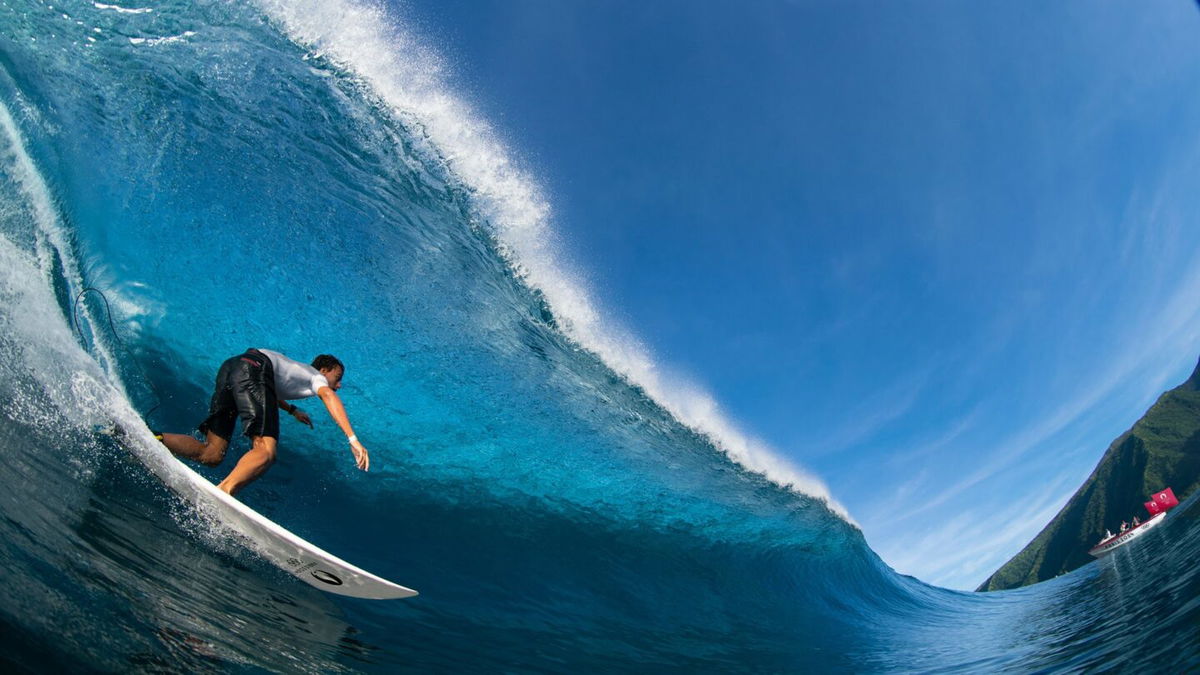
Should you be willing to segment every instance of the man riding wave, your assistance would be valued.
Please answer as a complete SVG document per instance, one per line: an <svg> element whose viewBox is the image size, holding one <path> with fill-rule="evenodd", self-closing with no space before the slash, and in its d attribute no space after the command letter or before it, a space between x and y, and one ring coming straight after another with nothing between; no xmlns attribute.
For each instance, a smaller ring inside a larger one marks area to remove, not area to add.
<svg viewBox="0 0 1200 675"><path fill-rule="evenodd" d="M225 360L218 371L208 417L200 424L199 430L206 435L203 442L189 435L170 433L159 434L162 443L175 455L200 462L209 466L217 466L223 461L237 419L241 417L244 436L251 438L251 449L244 454L218 487L232 496L263 474L275 460L279 434L279 410L283 410L311 428L312 422L310 416L288 401L318 396L330 415L347 437L358 469L369 470L369 454L354 433L337 392L346 369L338 358L325 354L317 356L309 366L273 351L254 348Z"/></svg>

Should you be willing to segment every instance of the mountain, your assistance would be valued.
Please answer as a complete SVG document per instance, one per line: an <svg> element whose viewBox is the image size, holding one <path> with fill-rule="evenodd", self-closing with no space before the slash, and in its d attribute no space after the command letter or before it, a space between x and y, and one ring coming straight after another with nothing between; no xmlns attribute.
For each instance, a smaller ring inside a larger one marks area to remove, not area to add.
<svg viewBox="0 0 1200 675"><path fill-rule="evenodd" d="M1106 529L1116 530L1122 520L1145 514L1143 504L1151 494L1170 485L1181 502L1200 487L1200 366L1198 362L1197 368L1186 382L1160 396L1158 400L1132 428L1113 441L1092 473L1064 507L1026 547L989 577L976 591L1004 590L1034 584L1080 567L1094 559L1086 552L1101 539Z"/></svg>

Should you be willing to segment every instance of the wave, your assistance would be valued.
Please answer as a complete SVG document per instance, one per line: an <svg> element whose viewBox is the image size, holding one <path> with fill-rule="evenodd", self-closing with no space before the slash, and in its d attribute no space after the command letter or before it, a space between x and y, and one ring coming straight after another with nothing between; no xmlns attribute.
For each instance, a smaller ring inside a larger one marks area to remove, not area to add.
<svg viewBox="0 0 1200 675"><path fill-rule="evenodd" d="M153 671L640 670L900 672L1195 667L1200 574L1190 562L1200 544L1194 498L1129 550L1037 587L986 596L934 588L888 570L858 530L776 468L752 470L771 456L731 461L756 446L703 395L663 375L646 350L606 320L555 249L546 201L496 137L441 81L435 59L376 6L264 3L270 17L240 3L160 2L150 12L128 13L80 1L0 15L0 394L0 558L10 582L0 586L0 656L26 669ZM248 346L276 347L297 356L331 350L349 364L343 392L358 434L373 452L371 474L357 472L335 428L285 426L279 462L242 497L258 511L340 557L422 591L412 602L366 603L330 598L265 563L153 477L144 465L162 457L145 429L120 443L94 430L115 421L183 431L195 427L220 360ZM99 285L113 302L113 331L95 294L78 294Z"/></svg>
<svg viewBox="0 0 1200 675"><path fill-rule="evenodd" d="M551 224L552 210L536 180L512 155L494 129L448 88L441 59L401 26L384 6L352 2L260 0L259 4L298 43L317 57L329 59L371 88L394 114L420 130L425 152L445 163L450 173L471 195L475 224L486 228L496 236L500 249L518 277L544 297L560 329L574 341L600 356L605 363L686 425L702 433L732 459L780 484L821 499L835 512L853 524L849 512L831 496L826 484L782 457L766 443L747 434L723 412L714 396L683 378L669 376L639 339L613 322L586 287L582 275L566 264Z"/></svg>

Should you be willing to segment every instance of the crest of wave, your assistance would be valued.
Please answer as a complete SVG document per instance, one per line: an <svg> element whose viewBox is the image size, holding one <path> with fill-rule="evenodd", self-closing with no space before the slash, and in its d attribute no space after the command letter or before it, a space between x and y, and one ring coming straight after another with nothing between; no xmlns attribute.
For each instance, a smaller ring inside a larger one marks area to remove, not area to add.
<svg viewBox="0 0 1200 675"><path fill-rule="evenodd" d="M710 394L662 371L639 340L603 317L578 276L562 262L550 223L550 207L534 179L517 165L495 131L446 85L441 58L404 30L383 6L350 0L258 0L258 4L297 44L334 63L362 81L411 128L421 130L425 137L412 139L420 150L444 162L457 180L472 194L474 207L494 233L508 262L523 281L543 294L567 337L600 356L613 370L643 390L681 422L704 434L733 460L781 485L820 499L849 522L854 523L845 508L833 500L825 484L781 458L764 443L743 433L721 410Z"/></svg>

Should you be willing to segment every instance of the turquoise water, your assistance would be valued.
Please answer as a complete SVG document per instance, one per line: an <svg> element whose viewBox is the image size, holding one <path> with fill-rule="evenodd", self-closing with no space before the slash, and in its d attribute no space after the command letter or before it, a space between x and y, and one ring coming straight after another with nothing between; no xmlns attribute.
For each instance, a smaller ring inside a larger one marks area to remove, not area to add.
<svg viewBox="0 0 1200 675"><path fill-rule="evenodd" d="M8 581L0 592L0 657L19 668L124 671L650 670L883 672L1186 669L1200 664L1200 583L1190 563L1200 540L1190 502L1129 550L1052 582L1015 592L980 595L937 589L889 570L817 482L775 460L657 377L632 340L606 328L556 256L543 198L479 120L438 85L437 61L379 11L341 3L48 3L0 2L0 292L1 436L0 554ZM249 346L271 347L300 358L331 351L349 365L342 393L359 436L372 451L372 472L358 472L340 434L311 403L317 430L284 419L280 460L244 501L325 549L423 593L408 602L370 603L321 594L258 559L169 492L134 458L146 454L145 437L121 447L92 428L140 414L155 428L186 431L202 418L218 363ZM116 334L98 294L83 297L78 335L70 327L76 295L88 285L104 289Z"/></svg>

